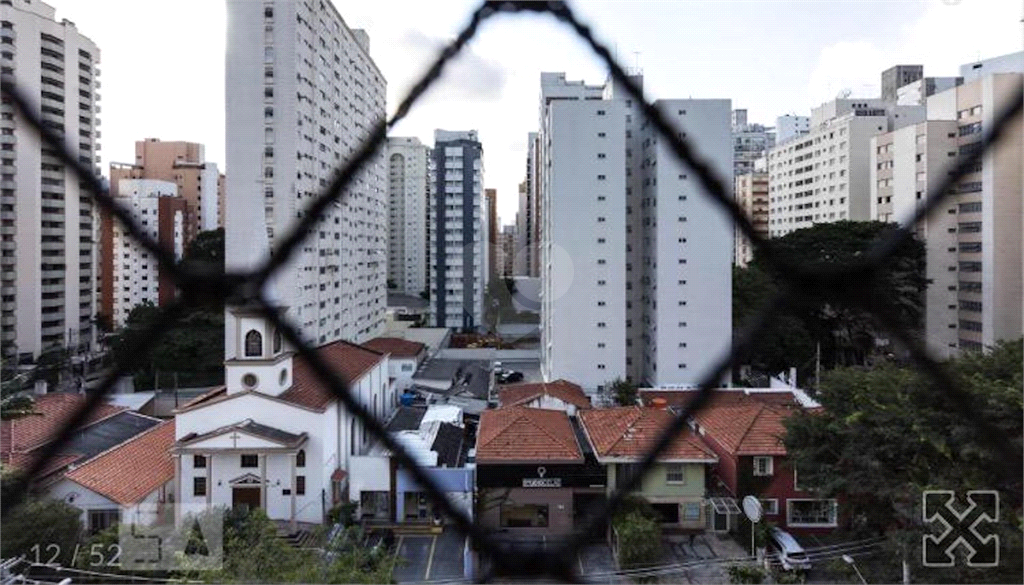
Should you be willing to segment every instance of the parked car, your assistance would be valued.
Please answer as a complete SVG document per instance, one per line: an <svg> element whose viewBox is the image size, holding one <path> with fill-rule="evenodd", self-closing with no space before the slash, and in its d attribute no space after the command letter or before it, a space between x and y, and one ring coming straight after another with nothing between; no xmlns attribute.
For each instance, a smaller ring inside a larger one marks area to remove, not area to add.
<svg viewBox="0 0 1024 585"><path fill-rule="evenodd" d="M497 377L498 382L502 384L506 384L518 382L522 381L524 378L523 374L520 372L509 370L503 370Z"/></svg>
<svg viewBox="0 0 1024 585"><path fill-rule="evenodd" d="M803 548L791 534L778 528L772 528L770 535L773 547L777 554L779 562L785 570L798 570L805 571L811 569L811 563L809 558Z"/></svg>

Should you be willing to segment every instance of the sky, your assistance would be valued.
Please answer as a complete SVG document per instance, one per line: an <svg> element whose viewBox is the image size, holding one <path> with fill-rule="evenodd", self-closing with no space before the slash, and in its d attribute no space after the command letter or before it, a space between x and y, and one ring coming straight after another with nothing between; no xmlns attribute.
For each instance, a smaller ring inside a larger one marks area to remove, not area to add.
<svg viewBox="0 0 1024 585"><path fill-rule="evenodd" d="M673 0L625 2L594 0L570 4L601 40L614 49L622 65L642 68L647 99L694 98L730 98L734 108L747 108L749 121L773 126L777 115L802 114L848 88L854 97L877 97L880 71L898 63L924 64L926 76L955 76L961 64L1023 49L1022 0L796 0ZM134 160L134 141L149 137L204 143L207 159L224 166L226 3L222 0L45 0L100 47L102 165ZM395 136L415 136L432 145L434 129L478 130L484 149L484 187L497 189L500 223L513 223L518 206L517 186L525 176L527 133L538 128L540 71L564 71L569 79L601 84L608 71L573 34L550 18L531 15L502 15L484 24L476 38L391 134ZM372 56L386 79L389 116L445 42L456 35L478 3L464 0L334 0L348 26L369 31Z"/></svg>

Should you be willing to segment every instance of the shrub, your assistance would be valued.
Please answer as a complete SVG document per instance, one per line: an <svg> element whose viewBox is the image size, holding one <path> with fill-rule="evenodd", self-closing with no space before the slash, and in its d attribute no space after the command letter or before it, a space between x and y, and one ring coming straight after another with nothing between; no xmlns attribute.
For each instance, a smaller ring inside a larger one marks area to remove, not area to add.
<svg viewBox="0 0 1024 585"><path fill-rule="evenodd" d="M662 553L661 532L660 526L657 521L635 512L617 517L614 523L617 545L617 554L620 567L626 569L641 567L655 564L661 560Z"/></svg>
<svg viewBox="0 0 1024 585"><path fill-rule="evenodd" d="M760 568L754 565L730 565L727 570L730 579L730 583L737 584L758 584L762 583L765 577L764 571Z"/></svg>

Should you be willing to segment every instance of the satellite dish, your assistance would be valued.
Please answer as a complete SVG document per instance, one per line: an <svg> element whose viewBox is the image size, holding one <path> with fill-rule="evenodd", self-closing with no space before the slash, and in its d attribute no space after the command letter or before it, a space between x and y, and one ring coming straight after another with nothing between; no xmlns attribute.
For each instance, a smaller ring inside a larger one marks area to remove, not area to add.
<svg viewBox="0 0 1024 585"><path fill-rule="evenodd" d="M751 522L756 523L761 520L763 513L763 509L759 500L752 495L747 495L742 502L742 507L745 514Z"/></svg>
<svg viewBox="0 0 1024 585"><path fill-rule="evenodd" d="M848 88L844 88L844 89L840 91L837 95L837 99L845 99L849 98L852 94L852 89Z"/></svg>

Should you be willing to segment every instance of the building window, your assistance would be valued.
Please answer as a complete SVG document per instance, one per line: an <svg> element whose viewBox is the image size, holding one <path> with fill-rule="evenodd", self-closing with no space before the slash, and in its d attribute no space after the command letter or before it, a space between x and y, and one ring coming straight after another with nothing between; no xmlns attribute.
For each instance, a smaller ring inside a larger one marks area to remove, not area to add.
<svg viewBox="0 0 1024 585"><path fill-rule="evenodd" d="M306 455L304 450L299 450L296 456L296 467L301 467L299 468L305 467L306 461Z"/></svg>
<svg viewBox="0 0 1024 585"><path fill-rule="evenodd" d="M295 491L296 495L305 495L306 489L305 476L296 476L296 482Z"/></svg>
<svg viewBox="0 0 1024 585"><path fill-rule="evenodd" d="M203 496L207 495L207 477L193 477L193 495L197 497Z"/></svg>
<svg viewBox="0 0 1024 585"><path fill-rule="evenodd" d="M773 457L769 456L758 456L753 458L753 476L769 476L773 475Z"/></svg>
<svg viewBox="0 0 1024 585"><path fill-rule="evenodd" d="M683 464L667 464L665 467L665 478L667 483L680 484L685 483L686 480L685 475L685 468Z"/></svg>
<svg viewBox="0 0 1024 585"><path fill-rule="evenodd" d="M761 504L765 515L778 515L778 499L761 499Z"/></svg>
<svg viewBox="0 0 1024 585"><path fill-rule="evenodd" d="M519 505L512 503L505 503L500 506L500 525L504 528L544 528L548 527L549 508L547 504L523 504Z"/></svg>
<svg viewBox="0 0 1024 585"><path fill-rule="evenodd" d="M245 337L245 357L258 357L262 355L262 336L257 330L250 330Z"/></svg>
<svg viewBox="0 0 1024 585"><path fill-rule="evenodd" d="M89 528L90 532L95 533L110 529L118 525L120 521L120 509L103 509L101 510L93 510L89 511Z"/></svg>
<svg viewBox="0 0 1024 585"><path fill-rule="evenodd" d="M242 454L240 458L240 467L245 468L256 468L259 464L258 459L258 455L254 454Z"/></svg>
<svg viewBox="0 0 1024 585"><path fill-rule="evenodd" d="M836 527L837 507L835 499L817 500L801 500L789 499L787 503L787 525L794 527Z"/></svg>
<svg viewBox="0 0 1024 585"><path fill-rule="evenodd" d="M193 467L198 469L207 467L207 458L203 455L193 455Z"/></svg>
<svg viewBox="0 0 1024 585"><path fill-rule="evenodd" d="M696 502L687 502L683 504L683 521L699 521L701 509L700 503Z"/></svg>

